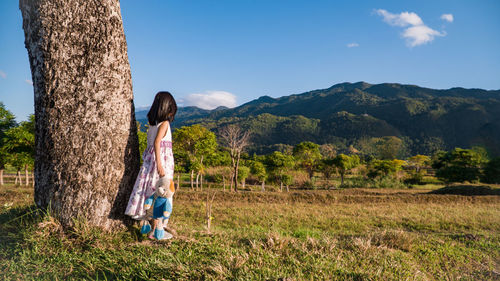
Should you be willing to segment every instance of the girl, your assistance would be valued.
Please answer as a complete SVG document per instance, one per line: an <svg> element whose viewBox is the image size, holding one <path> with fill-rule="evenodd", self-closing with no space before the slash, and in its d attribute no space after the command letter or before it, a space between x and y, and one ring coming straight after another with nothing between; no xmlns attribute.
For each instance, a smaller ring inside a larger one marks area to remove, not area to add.
<svg viewBox="0 0 500 281"><path fill-rule="evenodd" d="M172 150L172 137L170 127L170 123L172 122L177 111L177 105L172 95L168 92L158 92L155 97L154 101L147 115L149 124L149 128L147 134L147 147L143 154L143 163L141 167L129 200L125 213L135 219L141 219L145 215L144 204L145 200L155 193L155 188L160 177L165 177L173 181L174 161ZM166 226L168 218L162 224ZM169 198L171 206L173 198Z"/></svg>

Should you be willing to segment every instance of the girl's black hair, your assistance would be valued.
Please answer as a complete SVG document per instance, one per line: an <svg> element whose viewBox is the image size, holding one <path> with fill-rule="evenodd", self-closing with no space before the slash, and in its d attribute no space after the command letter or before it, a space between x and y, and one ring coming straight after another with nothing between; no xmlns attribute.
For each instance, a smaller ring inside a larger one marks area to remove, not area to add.
<svg viewBox="0 0 500 281"><path fill-rule="evenodd" d="M147 115L149 124L153 126L159 124L160 122L167 121L171 122L174 121L174 118L177 111L177 106L175 100L172 95L172 94L166 91L159 91L156 95L153 103Z"/></svg>

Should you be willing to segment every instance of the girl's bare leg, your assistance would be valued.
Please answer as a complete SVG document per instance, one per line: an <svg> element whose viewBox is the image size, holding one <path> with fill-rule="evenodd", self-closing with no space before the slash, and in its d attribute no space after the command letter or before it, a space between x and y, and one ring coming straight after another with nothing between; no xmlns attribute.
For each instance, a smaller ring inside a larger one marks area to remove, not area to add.
<svg viewBox="0 0 500 281"><path fill-rule="evenodd" d="M158 219L157 221L157 219L153 219L152 222L152 227L151 231L149 235L149 238L152 239L154 238L154 233L157 226Z"/></svg>

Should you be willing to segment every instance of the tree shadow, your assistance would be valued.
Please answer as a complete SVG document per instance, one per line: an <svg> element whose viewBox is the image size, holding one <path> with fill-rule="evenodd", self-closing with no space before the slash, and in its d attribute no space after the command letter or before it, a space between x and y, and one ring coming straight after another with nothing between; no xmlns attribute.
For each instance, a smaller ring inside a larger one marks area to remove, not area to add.
<svg viewBox="0 0 500 281"><path fill-rule="evenodd" d="M138 174L140 166L139 144L137 132L137 126L135 116L135 110L133 102L131 100L130 107L130 131L128 137L127 144L124 153L123 160L125 164L125 170L122 178L120 181L119 188L108 217L114 220L121 220L125 225L129 226L129 230L131 230L130 226L133 225L134 220L124 214L128 203L129 197L131 193Z"/></svg>
<svg viewBox="0 0 500 281"><path fill-rule="evenodd" d="M8 256L15 254L18 248L19 244L25 240L26 230L32 226L40 222L45 214L43 210L33 205L26 205L14 207L0 213L0 235L1 239L0 248L2 252Z"/></svg>
<svg viewBox="0 0 500 281"><path fill-rule="evenodd" d="M455 185L451 186L448 186L428 192L430 194L453 195L478 196L495 195L500 195L500 188L493 188L487 185Z"/></svg>

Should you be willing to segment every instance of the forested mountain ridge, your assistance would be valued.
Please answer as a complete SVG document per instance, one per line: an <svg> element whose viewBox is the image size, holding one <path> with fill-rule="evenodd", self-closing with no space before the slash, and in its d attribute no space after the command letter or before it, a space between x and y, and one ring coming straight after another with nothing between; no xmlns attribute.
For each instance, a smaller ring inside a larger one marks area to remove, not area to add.
<svg viewBox="0 0 500 281"><path fill-rule="evenodd" d="M411 153L431 153L438 149L449 149L455 147L469 147L475 145L485 145L493 154L500 155L500 90L492 91L477 89L454 88L443 90L432 89L409 85L390 83L372 85L364 82L337 84L329 88L275 98L264 96L234 108L221 108L211 111L190 107L180 108L175 127L197 123L201 123L212 129L227 123L237 123L253 132L253 148L259 151L258 147L264 148L279 144L293 145L304 140L309 140L320 144L331 143L339 147L354 145L367 138L374 138L386 136L395 136L403 140Z"/></svg>

